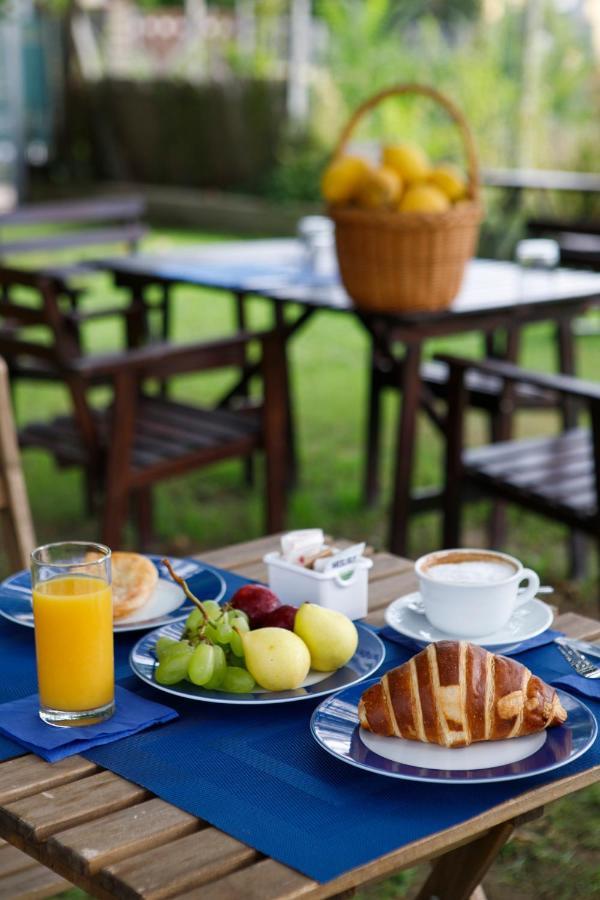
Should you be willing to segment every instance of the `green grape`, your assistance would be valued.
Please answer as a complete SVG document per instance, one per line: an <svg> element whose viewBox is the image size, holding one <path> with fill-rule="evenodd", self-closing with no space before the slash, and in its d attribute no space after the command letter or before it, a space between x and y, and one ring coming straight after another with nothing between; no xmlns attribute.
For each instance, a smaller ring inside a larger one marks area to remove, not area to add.
<svg viewBox="0 0 600 900"><path fill-rule="evenodd" d="M247 633L250 629L247 619L236 618L231 624L237 631Z"/></svg>
<svg viewBox="0 0 600 900"><path fill-rule="evenodd" d="M235 667L227 667L224 677L219 689L224 691L236 693L250 693L255 687L255 681L250 673L246 669Z"/></svg>
<svg viewBox="0 0 600 900"><path fill-rule="evenodd" d="M234 608L229 611L229 618L232 625L234 624L238 625L239 624L238 620L245 622L249 629L249 620L247 614L241 609Z"/></svg>
<svg viewBox="0 0 600 900"><path fill-rule="evenodd" d="M227 668L226 657L223 648L217 645L213 645L214 657L214 670L212 675L208 682L205 683L204 687L210 691L219 687L224 677Z"/></svg>
<svg viewBox="0 0 600 900"><path fill-rule="evenodd" d="M229 643L234 632L228 620L224 617L216 626L217 637L218 641L221 645L225 645Z"/></svg>
<svg viewBox="0 0 600 900"><path fill-rule="evenodd" d="M186 631L196 632L201 625L202 625L204 621L204 617L202 613L198 608L194 608L187 617L184 627Z"/></svg>
<svg viewBox="0 0 600 900"><path fill-rule="evenodd" d="M209 620L213 621L219 617L222 611L220 604L218 602L211 600L203 601L202 605L209 619Z"/></svg>
<svg viewBox="0 0 600 900"><path fill-rule="evenodd" d="M244 657L243 642L241 637L235 629L232 633L230 640L230 645L231 649L236 656L243 658Z"/></svg>
<svg viewBox="0 0 600 900"><path fill-rule="evenodd" d="M178 644L179 642L172 638L164 636L158 639L155 645L154 651L157 658L160 661L165 653L169 648L174 646Z"/></svg>
<svg viewBox="0 0 600 900"><path fill-rule="evenodd" d="M202 642L194 650L189 662L187 672L188 677L191 682L199 686L205 685L211 678L214 672L215 664L215 650L214 645Z"/></svg>
<svg viewBox="0 0 600 900"><path fill-rule="evenodd" d="M167 648L164 652L155 671L155 676L157 683L165 685L172 685L177 683L185 678L187 674L188 665L193 652L192 647L186 642L177 642L174 646Z"/></svg>
<svg viewBox="0 0 600 900"><path fill-rule="evenodd" d="M219 643L218 631L216 626L213 623L209 622L206 626L204 633L208 640L215 644Z"/></svg>
<svg viewBox="0 0 600 900"><path fill-rule="evenodd" d="M243 656L236 655L235 652L229 652L227 655L227 664L232 667L240 667L245 668L245 660Z"/></svg>

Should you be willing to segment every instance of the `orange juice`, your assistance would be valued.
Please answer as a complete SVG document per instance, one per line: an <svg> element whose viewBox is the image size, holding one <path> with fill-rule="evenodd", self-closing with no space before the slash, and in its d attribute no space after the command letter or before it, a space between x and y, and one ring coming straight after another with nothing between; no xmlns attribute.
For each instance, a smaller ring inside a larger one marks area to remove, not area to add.
<svg viewBox="0 0 600 900"><path fill-rule="evenodd" d="M112 703L114 692L113 619L111 588L106 582L98 578L74 574L53 578L37 584L33 592L33 601L39 694L41 706L51 709L69 711L92 710Z"/></svg>

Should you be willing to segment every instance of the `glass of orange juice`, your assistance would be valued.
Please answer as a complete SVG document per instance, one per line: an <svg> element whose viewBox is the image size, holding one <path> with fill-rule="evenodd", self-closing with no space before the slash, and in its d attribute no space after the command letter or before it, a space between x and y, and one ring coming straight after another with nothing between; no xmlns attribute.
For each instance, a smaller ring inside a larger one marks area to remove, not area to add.
<svg viewBox="0 0 600 900"><path fill-rule="evenodd" d="M63 542L38 547L32 554L32 580L36 654L41 719L47 723L62 726L95 724L111 716L114 711L114 679L113 616L111 586L111 550L103 545L85 542Z"/></svg>

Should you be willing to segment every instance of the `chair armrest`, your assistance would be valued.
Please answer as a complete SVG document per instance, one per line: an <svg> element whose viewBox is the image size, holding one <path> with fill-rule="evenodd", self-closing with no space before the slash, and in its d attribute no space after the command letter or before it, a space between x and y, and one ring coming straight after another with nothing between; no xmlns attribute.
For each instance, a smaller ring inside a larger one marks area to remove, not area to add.
<svg viewBox="0 0 600 900"><path fill-rule="evenodd" d="M156 376L164 376L196 370L203 370L233 366L242 366L246 361L244 352L250 342L264 339L270 332L261 333L241 333L229 338L192 344L175 345L163 342L113 354L95 355L77 358L68 364L68 369L87 379L127 373L135 374L141 377Z"/></svg>
<svg viewBox="0 0 600 900"><path fill-rule="evenodd" d="M572 376L557 374L549 374L531 371L500 360L489 359L481 360L466 359L442 354L434 356L436 359L447 364L451 370L464 372L468 370L472 370L495 376L505 381L513 383L523 383L542 389L554 391L560 394L586 401L600 401L600 384L580 379Z"/></svg>

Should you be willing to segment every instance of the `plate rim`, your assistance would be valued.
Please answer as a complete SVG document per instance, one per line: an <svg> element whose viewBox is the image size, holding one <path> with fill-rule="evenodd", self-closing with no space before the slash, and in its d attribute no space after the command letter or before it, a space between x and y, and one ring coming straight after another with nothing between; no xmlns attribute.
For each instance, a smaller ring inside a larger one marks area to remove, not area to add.
<svg viewBox="0 0 600 900"><path fill-rule="evenodd" d="M470 785L480 783L485 783L489 784L535 777L561 768L576 760L589 750L596 740L599 731L598 722L588 706L577 696L561 688L554 688L559 695L567 696L578 705L590 719L592 726L590 735L585 745L567 759L562 761L539 768L534 771L499 776L466 778L458 777L432 777L400 772L390 772L377 769L336 752L322 741L316 731L316 720L324 705L335 697L340 695L352 685L323 700L313 711L310 721L310 729L311 735L317 744L334 758L351 766L376 775L404 780L433 784L456 785ZM402 764L408 769L416 768L407 764ZM558 727L569 727L564 724ZM440 768L440 772L447 771ZM375 678L372 683L377 683Z"/></svg>
<svg viewBox="0 0 600 900"><path fill-rule="evenodd" d="M546 611L546 617L550 619L543 626L524 636L515 638L511 640L494 640L492 634L492 640L482 640L475 637L460 637L448 634L444 637L437 638L434 640L465 640L469 642L479 644L485 648L498 647L514 647L523 642L538 636L553 625L554 615L551 606L544 601L537 597L532 597L525 605L532 603L540 604ZM431 639L418 637L399 630L388 618L389 613L392 608L411 597L419 595L421 591L415 590L402 595L394 599L386 608L384 614L386 624L404 638L425 644L433 643Z"/></svg>
<svg viewBox="0 0 600 900"><path fill-rule="evenodd" d="M386 652L384 643L377 633L373 631L361 622L354 622L360 633L364 633L373 638L381 657L371 672L364 674L342 688L332 688L313 693L289 697L277 697L272 699L250 700L237 699L238 695L224 693L222 697L205 697L198 695L187 694L174 690L175 686L159 685L153 680L145 676L134 667L133 658L139 644L170 624L177 624L173 622L160 626L139 639L131 650L128 659L131 670L140 680L157 690L170 694L184 700L188 700L225 705L248 706L262 706L294 702L310 699L316 699L337 693L360 683L366 679L371 678L384 661Z"/></svg>
<svg viewBox="0 0 600 900"><path fill-rule="evenodd" d="M120 623L113 621L113 633L117 634L158 628L186 618L191 609L181 612L182 607L188 602L184 595L183 603L170 613L166 613L161 617L155 616L151 619ZM141 553L140 555L150 559L154 564L165 557L174 562L190 562L198 566L197 571L190 577L194 577L202 569L209 571L220 581L220 589L217 597L213 598L217 603L221 601L227 590L225 579L215 567L189 556L178 557L169 554ZM34 622L19 620L8 613L2 607L1 591L5 587L9 590L18 590L7 584L10 580L27 573L28 569L22 569L7 576L0 583L0 616L14 624L29 628L34 630ZM156 619L162 620L157 623ZM163 577L159 573L159 578ZM26 590L30 593L30 589Z"/></svg>

